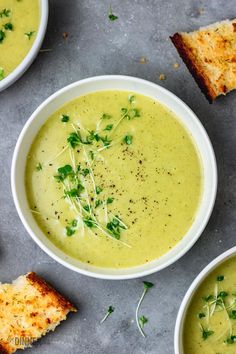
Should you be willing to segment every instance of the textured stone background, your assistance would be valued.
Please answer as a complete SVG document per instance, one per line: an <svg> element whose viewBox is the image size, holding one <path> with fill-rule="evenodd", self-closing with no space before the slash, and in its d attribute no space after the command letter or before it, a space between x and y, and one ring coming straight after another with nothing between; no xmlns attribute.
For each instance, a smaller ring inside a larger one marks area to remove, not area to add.
<svg viewBox="0 0 236 354"><path fill-rule="evenodd" d="M113 12L119 16L119 20L112 23L107 17L110 0L51 0L49 23L43 48L50 48L50 52L40 53L28 72L15 84L0 94L0 254L0 278L1 282L10 281L19 275L32 270L36 271L53 284L79 306L79 313L73 315L54 332L39 341L29 352L36 353L124 354L173 354L173 337L176 315L183 296L193 279L208 262L225 250L235 245L236 213L235 187L236 171L236 117L235 92L219 100L213 105L209 105L178 56L168 36L178 30L191 30L210 23L235 16L235 0L209 0L205 1L189 0L112 0ZM164 270L147 278L155 284L143 304L142 312L150 319L146 326L147 338L143 339L140 335L133 320L135 307L142 290L142 279L127 281L105 281L88 278L75 273L54 262L31 240L18 218L12 199L10 185L10 170L12 154L18 135L29 116L42 101L57 90L68 84L80 79L101 74L125 74L147 79L162 85L182 98L196 113L207 130L212 141L216 154L219 172L219 185L217 201L210 221L204 233L192 250L175 264ZM102 325L98 324L110 304L116 307L115 313ZM166 76L166 81L159 81L159 76L163 72ZM65 31L69 33L68 39L64 40L61 34ZM146 65L139 62L141 57L147 57ZM175 62L180 63L180 69L172 68Z"/></svg>

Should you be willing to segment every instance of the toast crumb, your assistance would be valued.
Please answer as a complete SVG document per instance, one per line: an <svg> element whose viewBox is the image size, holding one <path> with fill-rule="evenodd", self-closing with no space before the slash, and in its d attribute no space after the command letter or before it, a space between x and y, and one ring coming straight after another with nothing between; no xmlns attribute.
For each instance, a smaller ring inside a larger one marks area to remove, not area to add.
<svg viewBox="0 0 236 354"><path fill-rule="evenodd" d="M166 77L164 74L160 74L159 76L159 80L163 81L164 79L165 81Z"/></svg>
<svg viewBox="0 0 236 354"><path fill-rule="evenodd" d="M227 20L204 27L196 31L188 33L185 32L177 33L170 37L171 40L175 46L186 65L210 103L211 103L220 95L225 95L230 91L236 89L236 19L232 20Z"/></svg>
<svg viewBox="0 0 236 354"><path fill-rule="evenodd" d="M178 69L180 66L180 64L178 63L174 63L173 66L174 69Z"/></svg>
<svg viewBox="0 0 236 354"><path fill-rule="evenodd" d="M67 314L71 311L77 312L75 307L66 299L40 277L35 273L31 272L18 278L11 284L0 284L0 353L13 353L18 349L23 349L31 346L32 343L40 338L50 331L55 329L57 325L59 325L61 321L66 319Z"/></svg>

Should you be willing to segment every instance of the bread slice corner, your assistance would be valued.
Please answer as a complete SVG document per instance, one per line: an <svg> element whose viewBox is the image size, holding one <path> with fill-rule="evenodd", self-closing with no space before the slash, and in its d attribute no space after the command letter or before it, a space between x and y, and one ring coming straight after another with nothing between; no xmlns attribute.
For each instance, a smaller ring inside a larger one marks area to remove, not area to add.
<svg viewBox="0 0 236 354"><path fill-rule="evenodd" d="M224 95L230 91L236 89L236 19L232 20L225 20L221 22L215 23L209 26L200 28L199 30L187 33L188 32L178 32L171 36L170 38L187 67L201 89L211 104L219 95Z"/></svg>
<svg viewBox="0 0 236 354"><path fill-rule="evenodd" d="M60 294L44 280L35 273L31 272L19 277L10 284L0 284L0 353L6 354L13 353L18 349L24 349L31 346L32 343L40 338L50 331L55 329L61 322L66 319L67 315L70 311L77 312L76 308L65 298Z"/></svg>

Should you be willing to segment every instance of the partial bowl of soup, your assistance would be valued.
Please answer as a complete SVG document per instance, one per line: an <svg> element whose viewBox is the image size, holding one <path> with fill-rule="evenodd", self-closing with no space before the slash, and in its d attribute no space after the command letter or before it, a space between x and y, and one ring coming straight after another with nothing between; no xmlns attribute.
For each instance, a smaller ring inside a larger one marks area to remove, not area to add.
<svg viewBox="0 0 236 354"><path fill-rule="evenodd" d="M150 82L135 78L123 76L103 76L83 80L67 86L50 97L34 112L22 130L15 149L12 165L12 190L16 208L23 223L29 233L42 249L55 259L69 268L84 274L102 278L121 279L143 276L164 268L178 259L194 244L202 232L210 216L216 195L217 179L216 164L213 150L206 132L193 112L178 98L168 91Z"/></svg>
<svg viewBox="0 0 236 354"><path fill-rule="evenodd" d="M4 90L20 78L32 63L39 51L43 41L46 30L48 18L48 0L0 0L0 83L0 91Z"/></svg>
<svg viewBox="0 0 236 354"><path fill-rule="evenodd" d="M236 247L233 247L216 258L205 268L201 272L194 281L187 292L182 302L177 318L175 330L175 354L236 354Z"/></svg>

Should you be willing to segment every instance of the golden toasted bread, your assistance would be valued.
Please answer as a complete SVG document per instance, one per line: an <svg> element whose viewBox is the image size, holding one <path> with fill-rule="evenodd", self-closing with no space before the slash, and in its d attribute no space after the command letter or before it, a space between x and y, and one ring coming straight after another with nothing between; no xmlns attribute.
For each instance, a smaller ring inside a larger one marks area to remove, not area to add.
<svg viewBox="0 0 236 354"><path fill-rule="evenodd" d="M205 27L193 32L187 33L183 32L174 34L171 38L172 41L189 70L204 93L211 104L219 95L223 95L236 88L236 19L233 20L227 20Z"/></svg>
<svg viewBox="0 0 236 354"><path fill-rule="evenodd" d="M0 284L0 353L13 353L18 349L23 349L30 346L34 341L38 339L49 331L54 330L61 321L66 319L67 314L71 311L76 311L75 307L41 278L36 274L31 272L18 278L11 284Z"/></svg>

